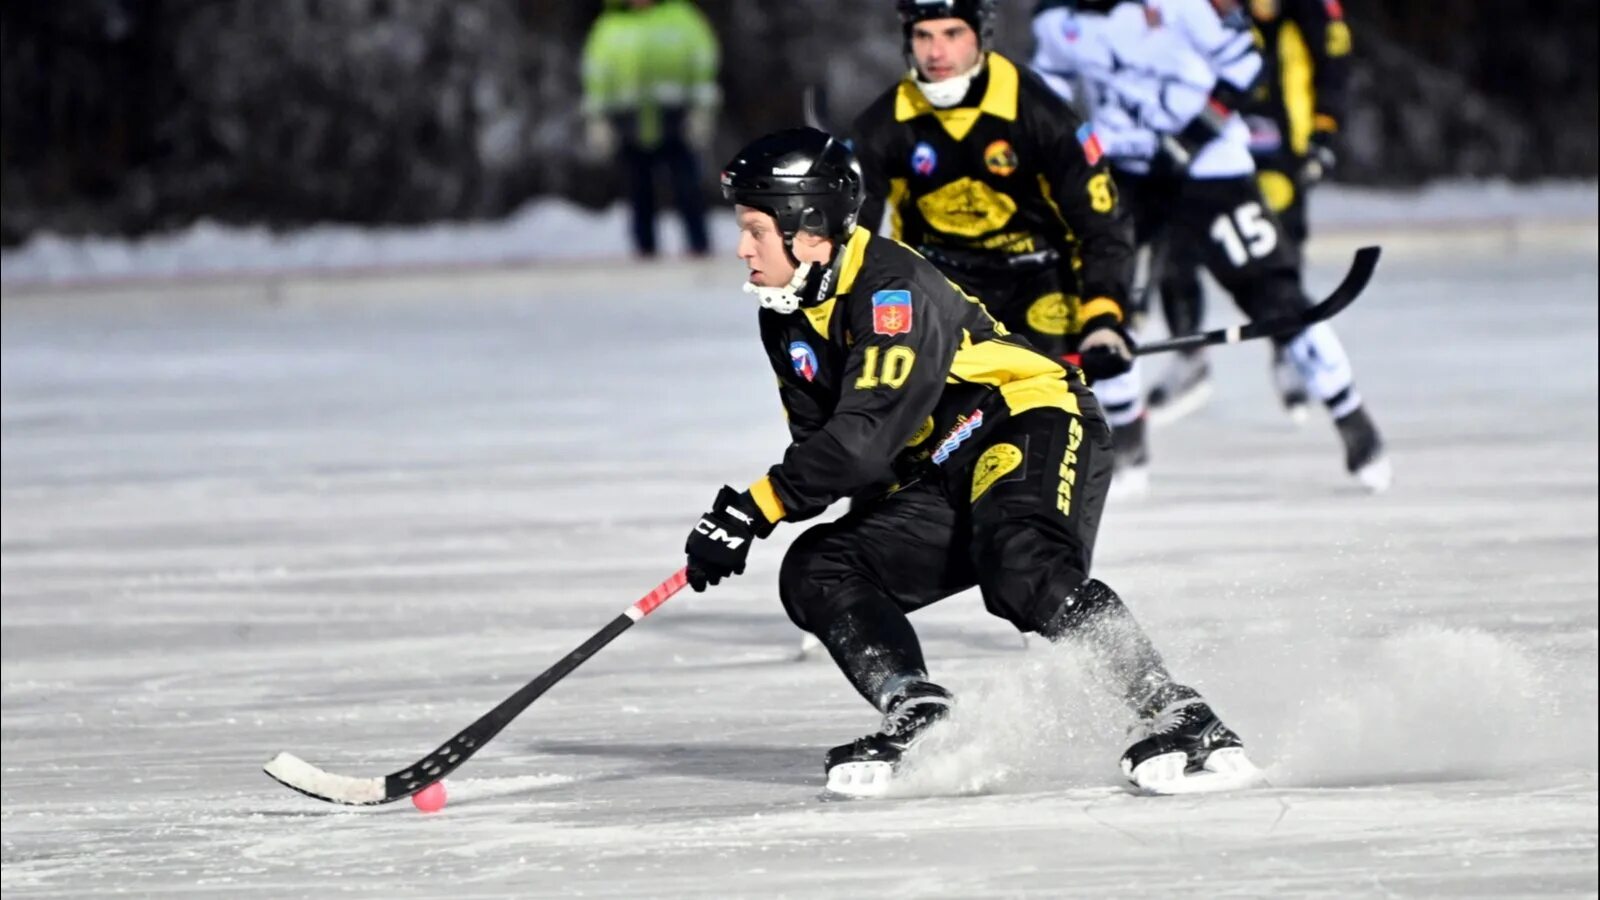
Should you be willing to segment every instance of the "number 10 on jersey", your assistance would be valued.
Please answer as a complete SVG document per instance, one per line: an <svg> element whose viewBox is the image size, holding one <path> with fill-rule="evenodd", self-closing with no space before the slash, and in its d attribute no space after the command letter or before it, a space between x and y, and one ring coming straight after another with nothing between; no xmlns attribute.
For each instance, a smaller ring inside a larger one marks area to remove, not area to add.
<svg viewBox="0 0 1600 900"><path fill-rule="evenodd" d="M894 389L900 388L909 378L915 359L915 352L911 347L900 345L888 347L886 351L875 344L865 347L862 373L853 386L858 390L870 390L882 385Z"/></svg>

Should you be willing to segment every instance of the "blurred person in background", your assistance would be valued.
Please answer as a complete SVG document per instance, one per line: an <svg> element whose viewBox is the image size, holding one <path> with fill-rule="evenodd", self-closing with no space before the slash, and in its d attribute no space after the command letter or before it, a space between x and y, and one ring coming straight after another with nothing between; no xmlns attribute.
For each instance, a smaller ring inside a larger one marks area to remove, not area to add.
<svg viewBox="0 0 1600 900"><path fill-rule="evenodd" d="M1284 235L1302 249L1309 233L1305 193L1334 170L1337 160L1335 145L1345 111L1351 37L1339 0L1247 0L1256 46L1264 63L1263 72L1238 108L1250 130L1250 151L1255 160L1261 194L1282 225ZM1152 418L1173 420L1201 406L1210 394L1209 369L1201 348L1177 355L1148 398ZM1178 262L1169 257L1168 271L1159 288L1169 332L1179 336L1199 331L1204 315L1204 299L1196 262ZM1303 380L1280 346L1274 352L1274 382L1286 412L1298 424L1307 420L1309 401Z"/></svg>
<svg viewBox="0 0 1600 900"><path fill-rule="evenodd" d="M910 245L964 291L980 300L1005 328L1056 359L1078 354L1116 434L1119 490L1133 462L1142 457L1142 432L1120 414L1138 393L1124 397L1117 391L1132 364L1132 347L1123 323L1133 260L1132 221L1119 203L1113 178L1084 121L1037 76L993 49L996 0L896 0L908 72L862 111L852 127L866 187L860 222L875 232L888 212L895 238Z"/></svg>
<svg viewBox="0 0 1600 900"><path fill-rule="evenodd" d="M720 53L715 35L701 11L688 0L610 0L588 34L583 51L582 70L586 145L599 159L617 156L624 170L631 208L631 230L636 254L647 258L656 255L656 173L664 168L672 195L684 222L689 252L704 257L709 251L705 202L701 193L699 155L711 147L721 95L716 81Z"/></svg>
<svg viewBox="0 0 1600 900"><path fill-rule="evenodd" d="M1301 248L1286 233L1258 185L1248 126L1237 110L1258 82L1263 66L1247 22L1231 0L1069 0L1042 4L1033 21L1038 48L1033 66L1092 115L1093 130L1112 162L1123 200L1133 215L1139 246L1166 244L1168 266L1205 266L1251 321L1294 315L1312 305L1303 288ZM1352 364L1331 324L1321 320L1295 334L1273 337L1299 382L1326 407L1345 450L1345 469L1372 493L1386 491L1393 479L1384 443L1355 383Z"/></svg>

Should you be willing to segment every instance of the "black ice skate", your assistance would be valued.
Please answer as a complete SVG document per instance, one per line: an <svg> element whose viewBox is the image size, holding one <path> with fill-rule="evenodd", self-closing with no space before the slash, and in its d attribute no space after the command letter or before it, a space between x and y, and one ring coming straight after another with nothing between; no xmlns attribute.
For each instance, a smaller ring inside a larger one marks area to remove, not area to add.
<svg viewBox="0 0 1600 900"><path fill-rule="evenodd" d="M1241 739L1220 720L1206 703L1191 691L1182 689L1191 696L1167 704L1142 724L1143 736L1127 749L1121 758L1121 769L1139 792L1161 795L1212 792L1252 787L1263 782L1262 774L1245 754Z"/></svg>
<svg viewBox="0 0 1600 900"><path fill-rule="evenodd" d="M1345 447L1347 470L1371 492L1381 493L1387 490L1392 482L1392 469L1384 451L1384 445L1375 425L1363 406L1334 421Z"/></svg>
<svg viewBox="0 0 1600 900"><path fill-rule="evenodd" d="M949 691L926 681L913 683L891 701L880 731L829 750L826 761L827 791L849 797L878 797L886 793L905 754L926 736L931 728L949 715L953 701Z"/></svg>
<svg viewBox="0 0 1600 900"><path fill-rule="evenodd" d="M1272 372L1275 388L1286 413L1296 426L1303 425L1309 418L1309 397L1304 381L1284 347L1274 347Z"/></svg>
<svg viewBox="0 0 1600 900"><path fill-rule="evenodd" d="M1203 407L1209 400L1213 391L1208 364L1202 351L1177 352L1147 396L1148 416L1152 424L1160 426L1177 420Z"/></svg>

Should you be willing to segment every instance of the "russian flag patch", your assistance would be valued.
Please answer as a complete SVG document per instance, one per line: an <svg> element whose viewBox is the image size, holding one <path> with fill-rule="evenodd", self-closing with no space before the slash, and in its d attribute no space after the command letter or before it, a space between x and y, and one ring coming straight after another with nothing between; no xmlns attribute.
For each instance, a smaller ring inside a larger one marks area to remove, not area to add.
<svg viewBox="0 0 1600 900"><path fill-rule="evenodd" d="M913 311L910 292L906 290L884 290L875 292L872 296L873 318L874 332L880 335L893 335L910 333L912 325Z"/></svg>
<svg viewBox="0 0 1600 900"><path fill-rule="evenodd" d="M1086 159L1090 165L1096 165L1103 158L1103 148L1094 130L1092 123L1086 121L1076 130L1076 137L1083 149Z"/></svg>

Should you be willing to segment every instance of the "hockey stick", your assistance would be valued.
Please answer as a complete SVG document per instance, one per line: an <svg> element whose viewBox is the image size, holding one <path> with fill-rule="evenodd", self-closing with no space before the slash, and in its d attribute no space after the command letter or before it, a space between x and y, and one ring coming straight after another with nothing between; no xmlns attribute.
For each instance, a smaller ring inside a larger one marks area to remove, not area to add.
<svg viewBox="0 0 1600 900"><path fill-rule="evenodd" d="M328 802L347 805L379 805L405 798L444 778L468 760L538 698L601 649L687 585L687 569L680 569L567 655L437 749L409 767L383 777L357 778L329 773L287 752L280 753L263 767L267 774L287 787L311 797Z"/></svg>
<svg viewBox="0 0 1600 900"><path fill-rule="evenodd" d="M1366 288L1374 272L1382 250L1377 246L1367 246L1357 250L1350 268L1339 285L1320 302L1297 314L1264 319L1213 331L1142 344L1135 351L1137 355L1143 355L1238 342L1259 338L1291 335L1317 323L1331 318L1352 304Z"/></svg>
<svg viewBox="0 0 1600 900"><path fill-rule="evenodd" d="M802 114L805 125L832 134L832 130L825 124L827 120L827 94L826 87L822 85L808 85L803 89L802 100Z"/></svg>

